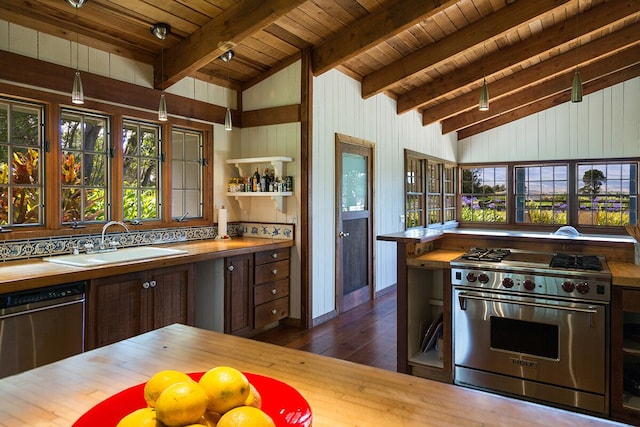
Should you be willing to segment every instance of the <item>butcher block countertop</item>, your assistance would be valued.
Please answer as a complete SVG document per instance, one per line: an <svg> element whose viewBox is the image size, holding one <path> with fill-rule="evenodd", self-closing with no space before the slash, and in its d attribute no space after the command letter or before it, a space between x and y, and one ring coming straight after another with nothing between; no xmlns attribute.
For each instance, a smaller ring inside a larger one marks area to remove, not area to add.
<svg viewBox="0 0 640 427"><path fill-rule="evenodd" d="M0 426L71 426L83 413L115 393L145 381L156 372L165 369L175 369L187 372L205 371L217 365L231 366L243 371L271 377L284 382L295 388L308 402L313 414L313 427L372 426L404 427L447 426L607 426L622 425L605 420L464 388L274 345L182 325L176 324L0 380Z"/></svg>
<svg viewBox="0 0 640 427"><path fill-rule="evenodd" d="M184 250L188 253L169 256L115 263L92 267L79 267L63 265L44 261L40 258L0 263L0 294L15 291L96 278L120 274L209 260L243 254L293 246L294 242L290 240L283 240L260 238L243 237L226 240L206 240L157 245L157 246Z"/></svg>

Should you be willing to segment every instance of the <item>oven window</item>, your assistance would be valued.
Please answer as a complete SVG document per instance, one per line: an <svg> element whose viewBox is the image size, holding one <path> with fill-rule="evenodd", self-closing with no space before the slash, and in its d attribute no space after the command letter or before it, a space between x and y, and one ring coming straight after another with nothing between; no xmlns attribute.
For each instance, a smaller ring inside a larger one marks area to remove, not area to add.
<svg viewBox="0 0 640 427"><path fill-rule="evenodd" d="M554 325L492 316L490 319L491 335L491 348L553 359L558 359L559 335L558 326Z"/></svg>

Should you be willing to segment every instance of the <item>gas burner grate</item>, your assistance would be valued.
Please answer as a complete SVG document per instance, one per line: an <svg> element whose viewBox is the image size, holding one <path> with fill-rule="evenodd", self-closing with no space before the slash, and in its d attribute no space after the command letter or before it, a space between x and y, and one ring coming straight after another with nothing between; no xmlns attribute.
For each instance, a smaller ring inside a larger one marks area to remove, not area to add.
<svg viewBox="0 0 640 427"><path fill-rule="evenodd" d="M477 248L473 248L461 257L464 259L469 260L481 261L496 262L500 262L510 254L510 251L507 249L499 249Z"/></svg>
<svg viewBox="0 0 640 427"><path fill-rule="evenodd" d="M602 271L602 264L598 256L590 255L574 255L558 253L553 255L553 257L550 263L550 267L557 268L563 268L587 270Z"/></svg>

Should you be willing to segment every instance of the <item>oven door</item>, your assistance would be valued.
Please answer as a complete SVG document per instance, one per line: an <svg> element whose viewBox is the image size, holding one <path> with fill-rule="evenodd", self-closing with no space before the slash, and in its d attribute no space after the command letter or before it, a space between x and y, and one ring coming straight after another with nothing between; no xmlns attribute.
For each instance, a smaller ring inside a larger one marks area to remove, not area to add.
<svg viewBox="0 0 640 427"><path fill-rule="evenodd" d="M496 374L594 393L605 394L607 384L606 327L608 312L606 304L579 303L552 299L522 297L496 292L480 292L457 288L454 292L454 358L456 367Z"/></svg>

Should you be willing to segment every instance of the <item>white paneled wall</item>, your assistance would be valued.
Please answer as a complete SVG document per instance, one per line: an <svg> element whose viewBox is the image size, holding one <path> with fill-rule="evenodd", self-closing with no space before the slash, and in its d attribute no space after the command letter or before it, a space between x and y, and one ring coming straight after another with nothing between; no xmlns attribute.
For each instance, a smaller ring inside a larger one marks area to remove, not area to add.
<svg viewBox="0 0 640 427"><path fill-rule="evenodd" d="M403 176L404 172L404 149L409 149L454 162L456 158L455 135L441 136L441 125L422 126L421 115L412 112L397 116L395 101L383 95L379 95L366 100L362 100L360 83L336 71L330 71L314 79L312 176L313 200L311 211L312 252L314 256L312 264L313 300L312 314L314 318L335 310L335 237L335 134L339 133L369 141L374 144L374 236L404 230L404 225L400 219L404 212ZM396 283L396 243L376 241L374 245L374 282L378 291Z"/></svg>
<svg viewBox="0 0 640 427"><path fill-rule="evenodd" d="M472 137L458 141L458 163L533 161L539 160L590 159L633 157L640 157L640 78L635 78L606 89L585 96L582 103L573 103L569 102L521 119Z"/></svg>
<svg viewBox="0 0 640 427"><path fill-rule="evenodd" d="M234 139L231 143L229 154L226 158L245 158L283 156L291 157L293 161L283 165L283 176L292 176L294 181L294 195L285 199L283 212L278 211L275 202L268 197L241 197L238 202L233 198L227 198L230 220L236 220L275 223L299 223L300 213L300 178L301 174L300 155L301 131L300 122L244 128L239 131L241 144ZM252 110L296 104L300 104L301 65L298 61L243 92L243 110ZM291 288L290 293L290 315L294 318L300 318L301 279L300 272L300 261L301 257L300 234L296 228L295 240L297 245L293 248L290 263L291 272L290 277ZM234 165L225 165L226 178L237 175ZM259 171L261 175L267 164L262 164ZM244 174L252 173L247 165Z"/></svg>

